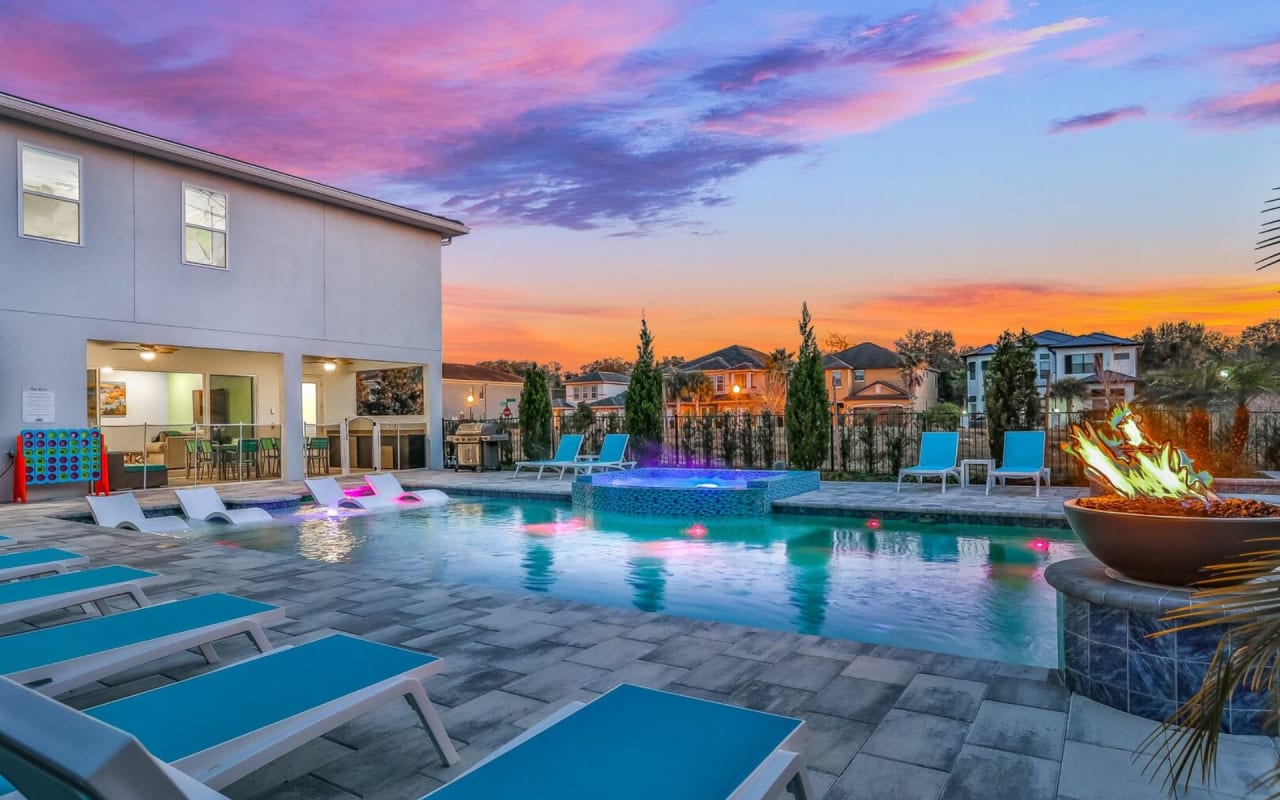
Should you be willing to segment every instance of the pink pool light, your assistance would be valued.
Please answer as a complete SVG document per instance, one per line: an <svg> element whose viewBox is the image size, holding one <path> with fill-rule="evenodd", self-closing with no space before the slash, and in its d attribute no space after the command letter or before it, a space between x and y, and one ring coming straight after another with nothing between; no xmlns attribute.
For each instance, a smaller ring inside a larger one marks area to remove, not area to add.
<svg viewBox="0 0 1280 800"><path fill-rule="evenodd" d="M880 519L876 518L871 518L866 521L866 528L873 530L877 530L882 527L882 523Z"/></svg>
<svg viewBox="0 0 1280 800"><path fill-rule="evenodd" d="M521 527L527 533L538 535L558 535L580 531L586 527L585 519L579 517L574 517L566 521L526 524Z"/></svg>
<svg viewBox="0 0 1280 800"><path fill-rule="evenodd" d="M1050 548L1050 543L1047 539L1039 538L1030 540L1029 547L1033 550L1039 552L1047 552Z"/></svg>
<svg viewBox="0 0 1280 800"><path fill-rule="evenodd" d="M695 538L704 538L708 532L707 528L702 523L695 523L683 530L683 533L688 536Z"/></svg>

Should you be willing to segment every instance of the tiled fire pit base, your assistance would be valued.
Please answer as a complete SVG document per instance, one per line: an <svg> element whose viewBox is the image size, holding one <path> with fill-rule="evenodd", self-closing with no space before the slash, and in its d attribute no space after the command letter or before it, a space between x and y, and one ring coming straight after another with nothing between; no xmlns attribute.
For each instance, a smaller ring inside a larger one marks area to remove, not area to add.
<svg viewBox="0 0 1280 800"><path fill-rule="evenodd" d="M1160 619L1166 613L1189 604L1190 589L1139 584L1111 577L1101 563L1090 557L1054 563L1046 570L1045 579L1060 592L1061 661L1068 689L1109 706L1147 719L1164 720L1197 691L1225 627L1218 625L1151 638L1147 635L1174 627ZM1223 732L1254 735L1277 732L1265 730L1265 693L1239 691L1232 697L1223 715Z"/></svg>

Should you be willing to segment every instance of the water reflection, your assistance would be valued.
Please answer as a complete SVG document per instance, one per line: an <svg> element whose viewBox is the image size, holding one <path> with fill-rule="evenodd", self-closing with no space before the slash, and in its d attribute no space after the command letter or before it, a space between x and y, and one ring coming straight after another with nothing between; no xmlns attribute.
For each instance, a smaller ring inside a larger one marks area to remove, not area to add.
<svg viewBox="0 0 1280 800"><path fill-rule="evenodd" d="M357 545L357 538L350 526L344 524L343 517L333 516L318 516L305 519L300 522L297 531L297 552L304 557L333 563L344 562Z"/></svg>
<svg viewBox="0 0 1280 800"><path fill-rule="evenodd" d="M655 612L663 610L668 574L664 559L656 555L637 553L628 559L626 580L633 590L633 605L642 611Z"/></svg>
<svg viewBox="0 0 1280 800"><path fill-rule="evenodd" d="M822 528L787 539L785 546L786 558L790 568L787 585L790 602L798 610L796 628L800 633L819 634L826 618L830 585L830 563L835 549L835 532L828 528Z"/></svg>

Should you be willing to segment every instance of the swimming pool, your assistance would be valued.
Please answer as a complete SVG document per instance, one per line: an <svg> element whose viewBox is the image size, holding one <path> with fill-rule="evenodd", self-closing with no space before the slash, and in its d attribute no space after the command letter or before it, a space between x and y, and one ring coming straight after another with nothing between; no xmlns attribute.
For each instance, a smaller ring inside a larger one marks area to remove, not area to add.
<svg viewBox="0 0 1280 800"><path fill-rule="evenodd" d="M1057 666L1056 594L1041 577L1050 562L1085 554L1069 530L873 521L836 517L792 516L703 520L594 513L584 515L559 503L457 497L445 508L331 517L321 511L301 515L297 524L253 529L220 528L188 534L196 538L333 562L392 565L416 570L440 580L543 593L555 597L705 619L1044 666Z"/></svg>

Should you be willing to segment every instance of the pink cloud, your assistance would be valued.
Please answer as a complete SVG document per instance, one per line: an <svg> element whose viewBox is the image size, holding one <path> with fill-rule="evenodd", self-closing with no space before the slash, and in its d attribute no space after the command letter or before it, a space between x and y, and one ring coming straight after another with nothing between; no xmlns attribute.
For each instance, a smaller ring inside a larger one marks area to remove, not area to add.
<svg viewBox="0 0 1280 800"><path fill-rule="evenodd" d="M1269 125L1280 122L1280 81L1207 99L1192 106L1188 114L1189 119L1195 122L1219 128L1232 128L1256 125Z"/></svg>
<svg viewBox="0 0 1280 800"><path fill-rule="evenodd" d="M1140 106L1128 106L1103 111L1080 115L1055 121L1049 126L1049 133L1053 134L1094 129L1109 126L1128 119L1139 118L1146 116L1146 109Z"/></svg>
<svg viewBox="0 0 1280 800"><path fill-rule="evenodd" d="M1008 0L976 0L952 15L952 20L957 28L966 28L991 24L1009 19L1012 15Z"/></svg>

